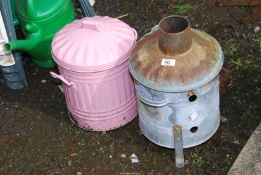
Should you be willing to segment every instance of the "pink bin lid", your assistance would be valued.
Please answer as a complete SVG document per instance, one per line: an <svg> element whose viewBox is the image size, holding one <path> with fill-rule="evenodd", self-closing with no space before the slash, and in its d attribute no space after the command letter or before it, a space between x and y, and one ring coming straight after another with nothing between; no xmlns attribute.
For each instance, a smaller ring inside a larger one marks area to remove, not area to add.
<svg viewBox="0 0 261 175"><path fill-rule="evenodd" d="M61 30L57 33L53 40L52 45L52 54L55 61L58 65L67 69L75 71L84 72L94 72L109 69L118 65L122 63L127 60L136 42L137 34L135 30L125 23L116 18L96 16L94 17L86 17L82 19L74 21L73 23L67 25Z"/></svg>

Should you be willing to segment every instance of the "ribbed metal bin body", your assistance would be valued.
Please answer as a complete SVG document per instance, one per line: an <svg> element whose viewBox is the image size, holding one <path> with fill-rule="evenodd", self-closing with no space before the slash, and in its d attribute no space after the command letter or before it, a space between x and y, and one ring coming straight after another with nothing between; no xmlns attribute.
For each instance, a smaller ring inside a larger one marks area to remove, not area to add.
<svg viewBox="0 0 261 175"><path fill-rule="evenodd" d="M191 103L187 96L187 92L173 93L162 92L150 89L136 82L136 92L138 99L139 124L143 134L151 141L158 145L170 148L174 148L173 126L174 124L182 126L183 140L183 147L186 148L192 147L200 144L209 139L216 131L219 125L220 118L219 103L219 81L217 77L208 84L193 91L197 94L197 99Z"/></svg>
<svg viewBox="0 0 261 175"><path fill-rule="evenodd" d="M136 31L125 23L115 18L98 16L93 17L87 17L76 21L64 27L61 31L56 34L52 44L52 51L54 59L58 65L60 74L51 73L52 77L60 79L63 82L64 92L68 108L72 118L76 124L89 130L100 131L105 131L121 127L135 118L137 111L134 84L128 68L128 59L136 43L137 34Z"/></svg>
<svg viewBox="0 0 261 175"><path fill-rule="evenodd" d="M64 92L68 109L71 114L72 120L78 125L86 129L98 131L104 131L114 129L124 125L131 121L137 114L136 99L133 81L128 70L128 62L126 61L118 66L109 70L99 72L95 73L81 72L70 71L59 66L59 70L61 75L68 81L73 83L72 87L64 85Z"/></svg>

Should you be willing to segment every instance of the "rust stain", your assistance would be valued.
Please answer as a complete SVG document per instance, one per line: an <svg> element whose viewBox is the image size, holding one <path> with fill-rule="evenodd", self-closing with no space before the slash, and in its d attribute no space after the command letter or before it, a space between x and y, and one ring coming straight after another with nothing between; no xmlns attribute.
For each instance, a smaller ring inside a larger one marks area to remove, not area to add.
<svg viewBox="0 0 261 175"><path fill-rule="evenodd" d="M151 34L147 35L140 41L136 45L130 58L130 62L134 70L138 72L142 76L146 79L157 82L167 81L181 83L185 84L188 83L193 83L205 77L211 70L215 65L219 56L219 46L216 40L206 33L191 29L192 45L190 49L183 53L173 54L164 54L161 49L159 49L158 43L160 35L160 31L159 30ZM174 59L176 60L176 65L172 67L173 66L161 66L161 62L163 58Z"/></svg>

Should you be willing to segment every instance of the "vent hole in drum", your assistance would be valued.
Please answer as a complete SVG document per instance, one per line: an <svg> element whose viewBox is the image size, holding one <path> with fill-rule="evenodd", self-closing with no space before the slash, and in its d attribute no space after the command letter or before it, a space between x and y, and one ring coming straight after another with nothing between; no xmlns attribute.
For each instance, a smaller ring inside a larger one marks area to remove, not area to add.
<svg viewBox="0 0 261 175"><path fill-rule="evenodd" d="M194 133L198 131L198 128L199 127L195 126L191 128L190 131L192 133Z"/></svg>
<svg viewBox="0 0 261 175"><path fill-rule="evenodd" d="M194 94L194 95L189 96L189 100L190 102L194 102L197 98L197 95Z"/></svg>

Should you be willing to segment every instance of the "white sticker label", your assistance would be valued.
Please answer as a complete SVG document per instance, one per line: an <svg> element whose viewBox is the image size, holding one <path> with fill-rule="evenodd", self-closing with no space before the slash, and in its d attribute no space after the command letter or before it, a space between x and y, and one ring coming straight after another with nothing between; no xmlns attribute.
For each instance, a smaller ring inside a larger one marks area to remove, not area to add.
<svg viewBox="0 0 261 175"><path fill-rule="evenodd" d="M161 64L163 66L175 66L176 60L174 59L164 59L166 58L162 59Z"/></svg>

